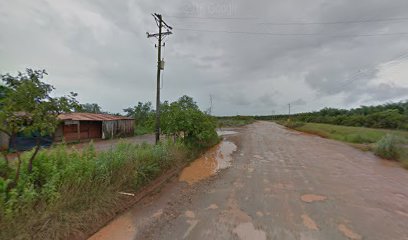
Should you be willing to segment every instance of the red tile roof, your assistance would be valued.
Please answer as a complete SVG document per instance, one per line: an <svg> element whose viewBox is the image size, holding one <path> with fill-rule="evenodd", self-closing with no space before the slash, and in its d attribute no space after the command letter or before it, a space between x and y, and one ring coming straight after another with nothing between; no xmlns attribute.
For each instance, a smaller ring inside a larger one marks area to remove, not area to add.
<svg viewBox="0 0 408 240"><path fill-rule="evenodd" d="M118 116L107 114L86 113L63 113L65 114L60 114L58 117L59 120L63 120L84 121L106 121L125 120L133 120L133 118Z"/></svg>

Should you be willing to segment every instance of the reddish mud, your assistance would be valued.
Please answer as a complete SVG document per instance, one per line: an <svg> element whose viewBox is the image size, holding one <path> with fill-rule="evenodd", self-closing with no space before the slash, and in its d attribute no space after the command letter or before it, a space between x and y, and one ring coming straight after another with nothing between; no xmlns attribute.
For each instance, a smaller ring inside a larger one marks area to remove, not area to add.
<svg viewBox="0 0 408 240"><path fill-rule="evenodd" d="M345 225L343 224L339 224L338 228L339 230L340 231L348 238L352 240L360 240L363 238L360 235L354 232Z"/></svg>
<svg viewBox="0 0 408 240"><path fill-rule="evenodd" d="M210 149L202 156L193 162L181 172L179 179L180 181L184 181L190 184L192 184L199 181L214 175L215 173L221 169L225 169L231 165L231 155L236 149L236 145L231 142L226 141L222 141L221 143L215 146Z"/></svg>
<svg viewBox="0 0 408 240"><path fill-rule="evenodd" d="M100 231L93 235L89 240L114 239L132 239L133 235L134 237L136 233L136 228L133 223L131 215L127 214L129 215L124 215L119 218L108 225ZM116 229L122 229L122 231L116 231Z"/></svg>
<svg viewBox="0 0 408 240"><path fill-rule="evenodd" d="M311 194L304 194L306 195L302 195L301 198L302 201L309 203L317 201L323 201L327 199L327 198L328 197L319 195Z"/></svg>
<svg viewBox="0 0 408 240"><path fill-rule="evenodd" d="M123 215L124 220L108 225L109 233L97 239L130 239L216 239L262 239L306 240L310 239L351 240L369 239L374 240L408 240L408 170L387 164L369 152L363 152L348 145L331 140L290 131L283 127L269 122L257 122L246 127L237 130L237 134L225 135L226 140L238 146L231 156L230 166L209 178L194 179L194 184L186 184L175 177L155 194ZM196 168L190 176L200 172L208 165L213 166L207 172L214 173L218 163L210 159L208 163ZM216 148L210 152L217 152Z"/></svg>
<svg viewBox="0 0 408 240"><path fill-rule="evenodd" d="M318 230L318 227L314 220L309 217L308 215L304 214L301 216L303 220L303 224L309 229L314 230Z"/></svg>

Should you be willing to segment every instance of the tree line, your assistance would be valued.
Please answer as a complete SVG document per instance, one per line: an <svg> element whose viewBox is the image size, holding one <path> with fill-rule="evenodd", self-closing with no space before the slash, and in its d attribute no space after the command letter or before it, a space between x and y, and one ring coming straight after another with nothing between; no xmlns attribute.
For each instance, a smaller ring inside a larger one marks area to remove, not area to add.
<svg viewBox="0 0 408 240"><path fill-rule="evenodd" d="M349 109L325 108L319 111L314 112L302 113L291 115L261 116L257 116L256 119L261 120L283 120L290 119L294 121L322 123L349 126L374 128L397 129L408 130L408 100L403 101L372 106L362 106L357 108Z"/></svg>

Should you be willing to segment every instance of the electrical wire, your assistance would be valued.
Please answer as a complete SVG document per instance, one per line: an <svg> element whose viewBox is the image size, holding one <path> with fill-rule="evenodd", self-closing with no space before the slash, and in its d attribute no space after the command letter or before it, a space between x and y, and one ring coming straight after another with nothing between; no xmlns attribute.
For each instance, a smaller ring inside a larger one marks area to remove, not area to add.
<svg viewBox="0 0 408 240"><path fill-rule="evenodd" d="M399 17L397 18L389 18L373 19L351 20L328 21L326 22L294 22L290 21L284 22L262 22L256 24L278 25L324 25L345 24L349 24L368 23L385 22L389 22L408 21L408 17ZM189 16L175 16L167 15L165 16L169 18L184 19L193 19L216 20L252 20L250 21L257 20L266 20L261 18L255 17L211 17Z"/></svg>
<svg viewBox="0 0 408 240"><path fill-rule="evenodd" d="M371 73L373 73L378 69L370 69L366 71L365 72L361 69L352 74L353 75L349 79L341 85L328 91L330 93L334 93L340 90L354 82L362 77ZM383 66L387 66L389 67L395 65L400 64L408 60L408 52L405 53L399 56L388 61L384 64L381 65Z"/></svg>
<svg viewBox="0 0 408 240"><path fill-rule="evenodd" d="M324 36L324 35L332 37L365 37L386 36L399 36L408 35L408 32L385 33L361 34L356 34L332 35L316 33L281 33L261 32L239 31L218 30L204 29L200 29L180 28L175 28L175 30L184 31L200 32L221 33L235 34L254 35L260 35L281 36Z"/></svg>
<svg viewBox="0 0 408 240"><path fill-rule="evenodd" d="M405 18L397 18L381 19L377 19L357 20L343 21L323 22L266 22L260 23L258 24L275 25L280 25L284 26L289 25L327 25L346 24L350 24L367 23L386 22L395 22L408 21L408 18L403 17Z"/></svg>
<svg viewBox="0 0 408 240"><path fill-rule="evenodd" d="M209 17L191 16L178 16L164 15L165 17L170 18L187 19L198 19L215 20L259 20L262 18L252 17Z"/></svg>

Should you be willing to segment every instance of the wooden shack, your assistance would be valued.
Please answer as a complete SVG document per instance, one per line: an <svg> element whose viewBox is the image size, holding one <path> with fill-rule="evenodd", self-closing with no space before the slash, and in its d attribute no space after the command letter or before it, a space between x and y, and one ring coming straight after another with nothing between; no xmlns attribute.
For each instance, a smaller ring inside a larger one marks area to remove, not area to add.
<svg viewBox="0 0 408 240"><path fill-rule="evenodd" d="M127 117L106 114L84 113L66 113L58 116L58 117L61 122L54 135L54 140L57 141L74 142L85 141L93 139L110 139L120 137L134 136L134 119Z"/></svg>

